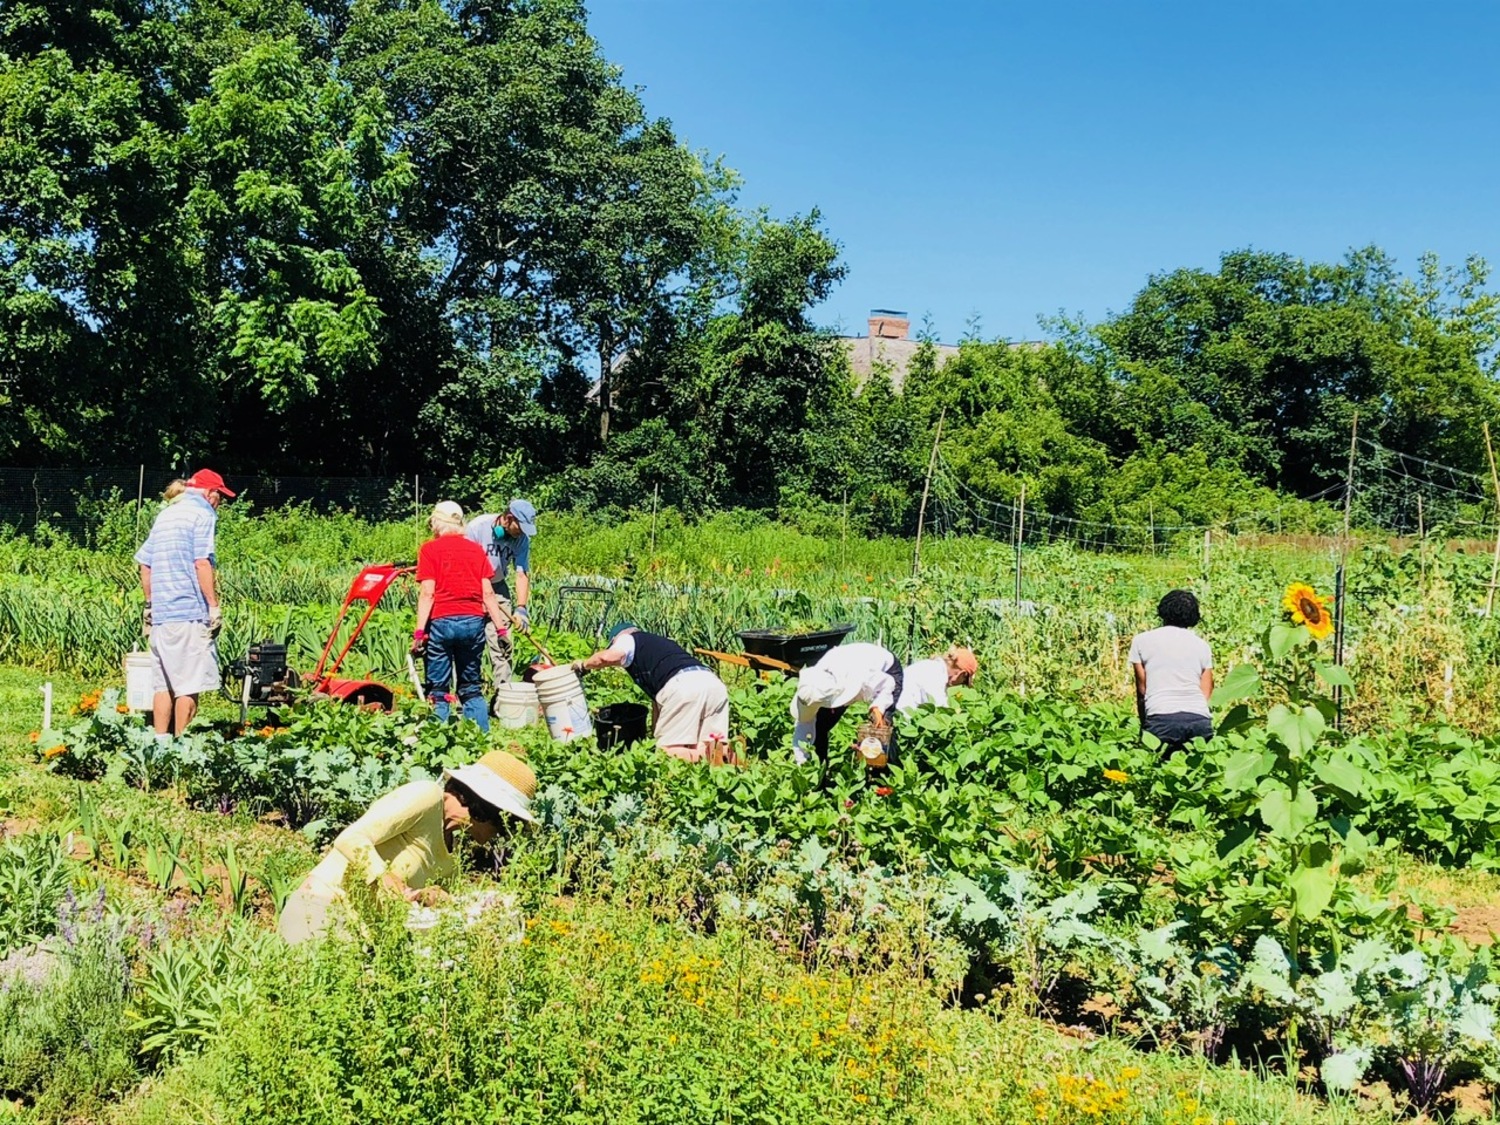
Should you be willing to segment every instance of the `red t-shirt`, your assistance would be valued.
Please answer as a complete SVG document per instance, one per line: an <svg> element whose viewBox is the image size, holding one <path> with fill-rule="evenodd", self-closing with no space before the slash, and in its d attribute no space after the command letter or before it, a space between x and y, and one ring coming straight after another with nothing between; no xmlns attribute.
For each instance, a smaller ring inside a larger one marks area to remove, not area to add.
<svg viewBox="0 0 1500 1125"><path fill-rule="evenodd" d="M485 616L482 590L495 571L484 549L461 534L437 537L422 544L418 553L416 576L418 582L435 581L434 601L429 620L459 616Z"/></svg>

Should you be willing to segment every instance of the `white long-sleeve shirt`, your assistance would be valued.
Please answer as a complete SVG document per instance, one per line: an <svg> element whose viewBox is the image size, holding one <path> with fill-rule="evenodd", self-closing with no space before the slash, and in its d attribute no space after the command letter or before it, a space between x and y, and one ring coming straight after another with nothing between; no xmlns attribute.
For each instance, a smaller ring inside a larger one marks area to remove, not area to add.
<svg viewBox="0 0 1500 1125"><path fill-rule="evenodd" d="M903 676L903 689L896 705L897 710L903 712L914 710L929 701L940 707L947 707L948 669L946 661L941 656L915 662L905 668Z"/></svg>
<svg viewBox="0 0 1500 1125"><path fill-rule="evenodd" d="M854 643L835 647L820 658L815 667L829 673L839 689L837 695L842 696L854 689L853 699L877 707L884 713L890 713L895 701L895 680L886 670L896 663L892 654L881 646L871 643Z"/></svg>

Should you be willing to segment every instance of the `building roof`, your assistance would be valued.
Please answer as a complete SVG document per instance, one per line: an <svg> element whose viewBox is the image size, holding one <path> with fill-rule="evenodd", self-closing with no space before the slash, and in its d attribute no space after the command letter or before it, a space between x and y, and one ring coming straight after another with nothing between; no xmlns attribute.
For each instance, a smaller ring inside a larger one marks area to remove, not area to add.
<svg viewBox="0 0 1500 1125"><path fill-rule="evenodd" d="M923 342L907 337L894 338L874 335L838 337L839 342L845 349L857 381L862 383L870 377L877 365L884 366L888 371L893 387L899 391L903 386L910 362ZM935 343L936 362L939 369L960 352L956 345Z"/></svg>

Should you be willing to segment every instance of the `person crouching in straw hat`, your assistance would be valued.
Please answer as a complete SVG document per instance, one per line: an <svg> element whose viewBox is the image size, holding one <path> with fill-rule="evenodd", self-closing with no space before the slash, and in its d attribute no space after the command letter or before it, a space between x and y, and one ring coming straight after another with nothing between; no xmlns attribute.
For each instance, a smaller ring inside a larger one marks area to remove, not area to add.
<svg viewBox="0 0 1500 1125"><path fill-rule="evenodd" d="M460 834L482 847L515 821L536 822L529 808L536 791L536 775L526 763L504 751L491 751L472 764L445 771L443 782L411 781L374 801L364 815L339 833L328 853L287 900L278 923L278 933L291 944L319 936L327 930L335 903L345 900L345 878L358 878L387 894L430 906L448 896L431 882L455 872L454 844Z"/></svg>

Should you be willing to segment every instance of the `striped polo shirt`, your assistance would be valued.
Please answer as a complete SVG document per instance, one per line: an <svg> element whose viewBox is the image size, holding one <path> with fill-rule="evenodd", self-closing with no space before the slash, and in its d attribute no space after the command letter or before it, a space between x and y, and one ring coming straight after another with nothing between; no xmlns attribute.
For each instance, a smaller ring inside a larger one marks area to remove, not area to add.
<svg viewBox="0 0 1500 1125"><path fill-rule="evenodd" d="M214 562L216 511L200 491L189 490L178 500L167 505L157 516L147 539L135 555L135 561L151 570L152 623L208 622L208 604L198 581L195 564L198 559Z"/></svg>

